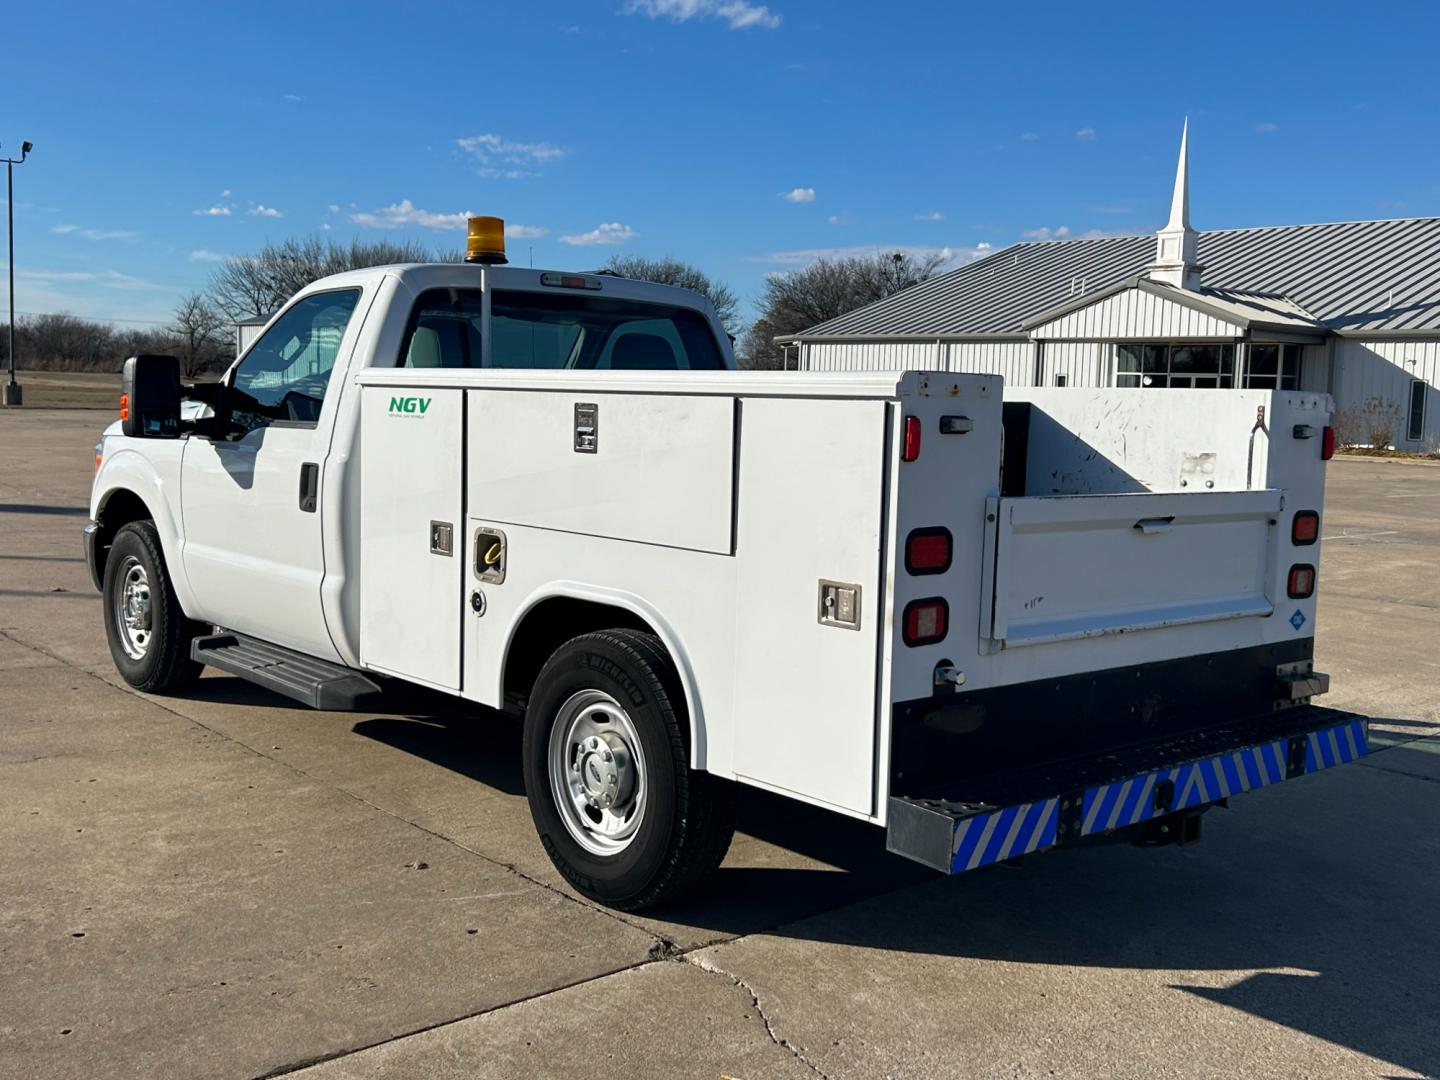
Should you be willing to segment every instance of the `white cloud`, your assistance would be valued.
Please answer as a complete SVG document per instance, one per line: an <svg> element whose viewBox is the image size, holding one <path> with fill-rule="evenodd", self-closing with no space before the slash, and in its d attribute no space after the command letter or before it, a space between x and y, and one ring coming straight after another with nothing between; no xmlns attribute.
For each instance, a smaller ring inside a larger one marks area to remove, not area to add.
<svg viewBox="0 0 1440 1080"><path fill-rule="evenodd" d="M222 262L229 256L203 248L189 252L189 260L197 262L210 262L215 263Z"/></svg>
<svg viewBox="0 0 1440 1080"><path fill-rule="evenodd" d="M917 245L856 245L775 251L764 255L748 257L747 261L778 266L785 270L802 268L822 259L868 258L876 255L900 252L912 257L938 256L942 259L941 268L948 269L981 257L990 250L990 245L983 243L979 245L954 247L948 245L940 247Z"/></svg>
<svg viewBox="0 0 1440 1080"><path fill-rule="evenodd" d="M230 216L232 212L232 207L217 204L205 209L195 209L191 213L198 216Z"/></svg>
<svg viewBox="0 0 1440 1080"><path fill-rule="evenodd" d="M1264 121L1255 124L1253 128L1254 132L1260 134L1267 134L1279 131L1279 125L1273 122L1268 121Z"/></svg>
<svg viewBox="0 0 1440 1080"><path fill-rule="evenodd" d="M536 239L548 235L549 230L544 227L526 225L518 224L507 224L505 228L505 237L512 239Z"/></svg>
<svg viewBox="0 0 1440 1080"><path fill-rule="evenodd" d="M653 19L664 18L677 23L699 18L714 18L724 21L731 30L755 28L776 29L781 25L782 17L777 13L771 12L767 6L752 3L747 0L629 0L621 9L621 14L638 14Z"/></svg>
<svg viewBox="0 0 1440 1080"><path fill-rule="evenodd" d="M1093 141L1097 138L1097 134L1094 128L1090 127L1084 127L1076 131L1075 135L1075 139L1082 142Z"/></svg>
<svg viewBox="0 0 1440 1080"><path fill-rule="evenodd" d="M133 240L139 238L139 233L131 230L118 229L108 230L83 227L73 224L61 224L51 228L50 233L64 235L76 235L92 241L119 240Z"/></svg>
<svg viewBox="0 0 1440 1080"><path fill-rule="evenodd" d="M288 103L297 103L303 100L301 96L291 93L287 93L281 96L283 100Z"/></svg>
<svg viewBox="0 0 1440 1080"><path fill-rule="evenodd" d="M943 220L944 216L942 212L937 210L926 213L922 213L913 215L913 220L918 221L924 221L937 222Z"/></svg>
<svg viewBox="0 0 1440 1080"><path fill-rule="evenodd" d="M832 214L827 217L827 223L831 225L837 225L841 223L840 216Z"/></svg>
<svg viewBox="0 0 1440 1080"><path fill-rule="evenodd" d="M986 252L992 250L993 246L988 242L982 241L975 245L975 250L978 252Z"/></svg>
<svg viewBox="0 0 1440 1080"><path fill-rule="evenodd" d="M271 218L279 218L284 216L283 212L271 207L267 207L262 204L258 204L248 211L249 215Z"/></svg>
<svg viewBox="0 0 1440 1080"><path fill-rule="evenodd" d="M594 229L584 233L563 235L559 237L560 242L573 246L600 246L620 244L636 235L635 231L630 226L617 222L603 223Z"/></svg>
<svg viewBox="0 0 1440 1080"><path fill-rule="evenodd" d="M465 230L470 211L444 212L434 212L415 207L409 199L404 199L399 202L371 212L357 212L350 215L351 221L362 226L377 228L394 228L413 226L441 230Z"/></svg>
<svg viewBox="0 0 1440 1080"><path fill-rule="evenodd" d="M1023 141L1032 142L1038 140L1038 136L1036 133L1027 131L1021 134L1020 139Z"/></svg>
<svg viewBox="0 0 1440 1080"><path fill-rule="evenodd" d="M815 189L807 187L796 187L788 192L782 193L781 197L785 200L792 203L814 203L816 195Z"/></svg>
<svg viewBox="0 0 1440 1080"><path fill-rule="evenodd" d="M323 223L320 227L322 231L330 231L332 228L331 224L327 222L328 223Z"/></svg>
<svg viewBox="0 0 1440 1080"><path fill-rule="evenodd" d="M527 143L510 140L496 134L490 133L455 139L456 145L474 158L479 165L479 176L509 179L520 179L530 175L534 167L562 159L568 152L558 145L544 142Z"/></svg>
<svg viewBox="0 0 1440 1080"><path fill-rule="evenodd" d="M228 188L223 190L219 195L223 198L231 197L232 193L231 189Z"/></svg>
<svg viewBox="0 0 1440 1080"><path fill-rule="evenodd" d="M341 207L337 204L332 203L327 206L328 212L333 214L340 212Z"/></svg>
<svg viewBox="0 0 1440 1080"><path fill-rule="evenodd" d="M1071 231L1068 226L1062 225L1056 228L1042 227L1024 231L1021 235L1023 239L1041 241L1055 239L1062 239L1070 236Z"/></svg>

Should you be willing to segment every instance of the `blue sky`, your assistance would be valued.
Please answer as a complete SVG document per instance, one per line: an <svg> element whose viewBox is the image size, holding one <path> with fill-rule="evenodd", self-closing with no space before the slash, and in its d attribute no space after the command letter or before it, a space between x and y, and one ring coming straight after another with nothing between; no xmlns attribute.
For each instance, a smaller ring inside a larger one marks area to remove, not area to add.
<svg viewBox="0 0 1440 1080"><path fill-rule="evenodd" d="M956 262L1022 239L1155 230L1165 219L1181 118L1191 116L1192 216L1200 228L1440 214L1440 78L1434 58L1440 9L1427 5L849 3L842 0L602 0L349 3L13 4L6 17L7 60L0 74L0 142L7 153L29 138L37 150L16 174L17 309L116 319L165 320L180 293L203 285L218 258L292 235L398 236L458 247L464 212L500 214L512 225L511 261L560 268L593 268L615 251L685 258L754 299L767 275L824 254L901 247L943 251Z"/></svg>

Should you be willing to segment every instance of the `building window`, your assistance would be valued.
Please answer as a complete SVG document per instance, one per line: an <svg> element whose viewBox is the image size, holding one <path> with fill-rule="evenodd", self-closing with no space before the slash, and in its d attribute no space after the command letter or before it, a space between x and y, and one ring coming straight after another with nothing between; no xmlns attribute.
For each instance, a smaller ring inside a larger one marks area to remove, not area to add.
<svg viewBox="0 0 1440 1080"><path fill-rule="evenodd" d="M1411 382L1407 430L1407 439L1411 441L1421 441L1424 435L1426 398L1428 387L1426 382L1422 380L1415 380Z"/></svg>
<svg viewBox="0 0 1440 1080"><path fill-rule="evenodd" d="M1231 387L1235 385L1234 370L1235 345L1231 344L1205 343L1135 343L1117 345L1116 387L1176 388Z"/></svg>
<svg viewBox="0 0 1440 1080"><path fill-rule="evenodd" d="M1291 390L1299 390L1302 346L1295 344L1253 343L1248 346L1244 384L1248 388Z"/></svg>

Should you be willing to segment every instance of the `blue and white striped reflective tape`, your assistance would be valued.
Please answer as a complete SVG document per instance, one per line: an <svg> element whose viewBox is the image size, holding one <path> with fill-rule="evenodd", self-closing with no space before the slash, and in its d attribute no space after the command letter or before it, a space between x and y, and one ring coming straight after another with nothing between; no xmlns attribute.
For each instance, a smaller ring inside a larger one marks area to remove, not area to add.
<svg viewBox="0 0 1440 1080"><path fill-rule="evenodd" d="M1305 769L1307 773L1354 761L1368 752L1367 728L1364 720L1355 720L1341 726L1311 733L1307 738L1305 761Z"/></svg>
<svg viewBox="0 0 1440 1080"><path fill-rule="evenodd" d="M1089 788L1083 793L1081 835L1088 835L1143 822L1166 813L1193 808L1287 779L1288 739L1282 739L1151 773ZM1352 761L1368 752L1365 721L1358 719L1307 735L1305 773ZM1157 786L1168 779L1173 785L1173 797L1158 804L1153 794Z"/></svg>
<svg viewBox="0 0 1440 1080"><path fill-rule="evenodd" d="M952 842L952 872L957 873L1006 860L1057 844L1059 797L1020 805L967 818L957 823Z"/></svg>
<svg viewBox="0 0 1440 1080"><path fill-rule="evenodd" d="M1081 796L1079 835L1089 835L1140 823L1173 812L1192 808L1286 780L1289 739L1278 739L1220 755L1090 787ZM957 822L952 839L951 871L957 873L1000 862L1055 845L1058 841L1060 801L1057 797L973 815ZM1368 728L1362 718L1306 735L1304 772L1309 773L1357 760L1368 752ZM1156 788L1168 781L1171 787L1167 797L1156 801Z"/></svg>

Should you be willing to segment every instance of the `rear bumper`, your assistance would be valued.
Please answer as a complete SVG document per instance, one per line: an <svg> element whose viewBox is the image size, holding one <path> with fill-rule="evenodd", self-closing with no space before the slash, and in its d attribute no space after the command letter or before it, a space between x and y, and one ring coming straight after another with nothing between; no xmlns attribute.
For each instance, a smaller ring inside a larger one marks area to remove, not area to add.
<svg viewBox="0 0 1440 1080"><path fill-rule="evenodd" d="M85 560L93 585L97 591L103 591L103 584L99 566L97 549L99 524L91 519L83 528L83 544Z"/></svg>
<svg viewBox="0 0 1440 1080"><path fill-rule="evenodd" d="M1013 797L974 802L891 797L888 808L887 848L946 873L957 873L1135 826L1174 813L1201 808L1240 794L1355 760L1368 752L1368 720L1353 714L1306 705L1222 729L1058 765L1004 779L997 787Z"/></svg>

